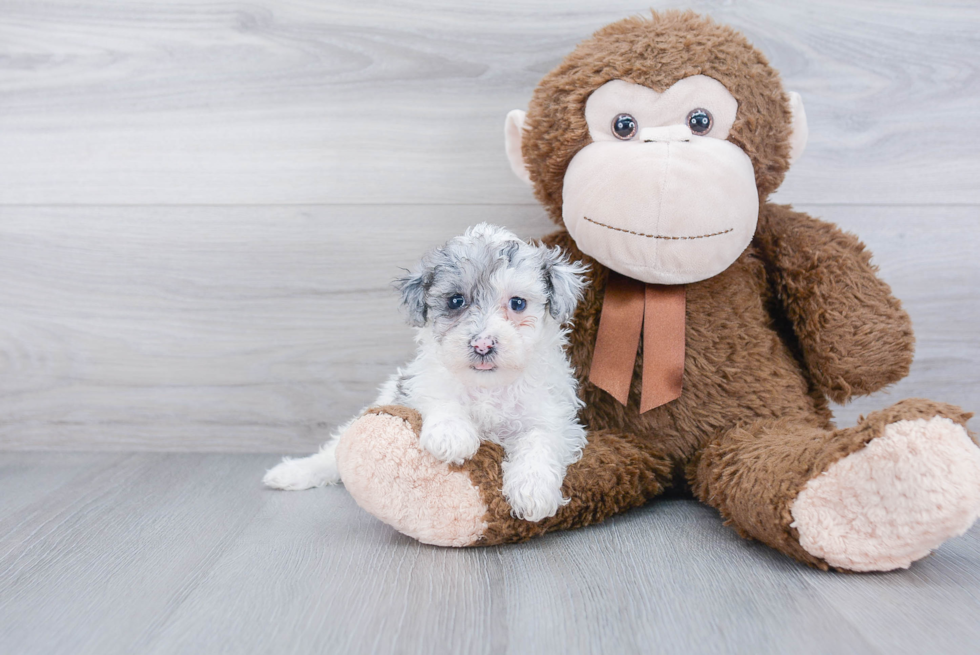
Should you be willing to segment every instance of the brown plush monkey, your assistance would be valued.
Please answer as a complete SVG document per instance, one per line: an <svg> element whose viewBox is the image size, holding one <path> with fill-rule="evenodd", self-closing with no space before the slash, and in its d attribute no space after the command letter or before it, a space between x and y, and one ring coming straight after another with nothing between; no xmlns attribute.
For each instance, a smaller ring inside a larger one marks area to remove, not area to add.
<svg viewBox="0 0 980 655"><path fill-rule="evenodd" d="M591 284L576 315L569 354L578 373L589 442L581 460L569 469L562 490L571 501L553 517L534 523L513 519L501 493L501 449L489 443L461 467L440 464L418 448L419 415L402 407L376 408L353 424L336 453L344 483L360 505L399 530L426 543L460 546L516 542L553 530L586 526L655 498L671 485L686 484L739 531L810 565L859 571L903 568L970 527L980 512L980 452L963 426L971 415L952 405L917 399L903 401L866 417L855 427L836 430L827 404L874 392L908 374L914 341L908 317L869 263L870 255L858 240L829 224L767 201L806 142L806 125L799 96L785 94L776 71L738 32L690 13L670 12L615 22L581 44L536 89L528 113L512 112L507 121L507 149L512 165L563 229L544 239L591 265Z"/></svg>

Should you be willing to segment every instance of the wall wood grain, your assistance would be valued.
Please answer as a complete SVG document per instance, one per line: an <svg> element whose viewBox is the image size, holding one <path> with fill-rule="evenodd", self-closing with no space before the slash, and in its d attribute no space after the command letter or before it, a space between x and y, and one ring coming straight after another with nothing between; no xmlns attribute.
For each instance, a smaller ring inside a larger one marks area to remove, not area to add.
<svg viewBox="0 0 980 655"><path fill-rule="evenodd" d="M163 3L140 0L72 2L4 2L0 22L0 204L163 204L456 203L534 204L529 192L513 180L502 153L501 127L507 110L525 106L538 79L578 42L606 23L654 7L689 6L743 30L782 72L788 87L802 92L811 126L810 148L784 185L781 197L797 203L979 203L980 187L966 181L980 179L980 73L980 5L972 2L881 2L744 0L689 3L573 0L557 5L545 2L316 2L288 1Z"/></svg>
<svg viewBox="0 0 980 655"><path fill-rule="evenodd" d="M525 106L538 79L580 40L609 21L647 10L647 2L461 2L289 1L162 3L147 0L7 1L0 3L0 448L305 451L373 396L375 385L412 353L411 332L402 322L388 281L424 251L483 219L510 226L525 236L539 236L552 228L528 189L512 177L503 154L501 126L508 109ZM915 320L919 341L914 373L886 398L864 399L840 411L842 424L899 396L921 395L980 408L980 356L977 246L980 240L980 5L952 0L937 3L743 0L686 3L746 32L804 97L811 128L811 144L776 196L860 233Z"/></svg>
<svg viewBox="0 0 980 655"><path fill-rule="evenodd" d="M350 205L295 207L6 207L0 228L0 367L0 448L70 448L304 452L317 444L335 426L373 399L376 386L413 353L411 330L404 322L389 282L404 267L411 266L424 251L482 220L505 224L524 236L540 236L553 228L540 209L532 206L430 206ZM974 207L797 206L859 234L875 253L875 263L911 312L919 338L913 374L887 394L861 400L839 412L844 424L855 422L857 415L907 396L924 396L980 408L980 343L975 334L980 315L980 261L974 255L980 222Z"/></svg>

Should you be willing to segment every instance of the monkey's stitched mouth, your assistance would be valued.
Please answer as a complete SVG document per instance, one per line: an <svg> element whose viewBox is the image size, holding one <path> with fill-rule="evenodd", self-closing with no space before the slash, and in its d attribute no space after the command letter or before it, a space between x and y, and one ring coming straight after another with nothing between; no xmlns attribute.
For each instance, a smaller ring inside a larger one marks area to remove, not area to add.
<svg viewBox="0 0 980 655"><path fill-rule="evenodd" d="M648 234L638 232L608 225L583 216L583 219L596 225L609 229L637 236L656 239L667 240L691 240L707 238L726 234L732 232L734 228L708 234L693 236L675 236Z"/></svg>

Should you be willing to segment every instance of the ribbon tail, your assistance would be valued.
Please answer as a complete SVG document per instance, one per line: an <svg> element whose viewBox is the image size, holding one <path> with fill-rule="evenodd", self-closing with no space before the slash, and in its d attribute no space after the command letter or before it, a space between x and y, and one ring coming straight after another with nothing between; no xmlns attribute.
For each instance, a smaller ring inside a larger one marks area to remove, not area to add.
<svg viewBox="0 0 980 655"><path fill-rule="evenodd" d="M645 290L643 329L644 346L643 351L643 374L640 412L644 413L678 398L682 391L685 354L686 290L685 285L665 285L647 284Z"/></svg>
<svg viewBox="0 0 980 655"><path fill-rule="evenodd" d="M605 294L589 377L592 383L609 393L624 406L627 402L644 318L644 286L642 282L609 271Z"/></svg>

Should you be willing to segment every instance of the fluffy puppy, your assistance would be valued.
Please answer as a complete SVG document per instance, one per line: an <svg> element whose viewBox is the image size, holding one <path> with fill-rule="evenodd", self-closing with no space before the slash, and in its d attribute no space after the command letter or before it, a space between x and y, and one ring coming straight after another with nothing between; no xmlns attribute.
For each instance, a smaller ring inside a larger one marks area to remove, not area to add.
<svg viewBox="0 0 980 655"><path fill-rule="evenodd" d="M383 384L374 406L396 404L418 409L424 420L419 445L437 458L448 463L460 463L476 454L482 439L496 442L505 448L502 491L516 516L534 522L554 515L567 500L560 491L567 467L579 459L587 436L576 415L582 404L576 394L576 381L564 351L567 332L563 326L573 316L584 285L584 265L569 262L561 250L529 245L505 229L483 223L426 255L411 273L395 281L411 323L417 330L418 357ZM340 481L335 458L336 444L352 418L314 455L301 459L287 459L266 473L265 485L278 489L299 490Z"/></svg>

